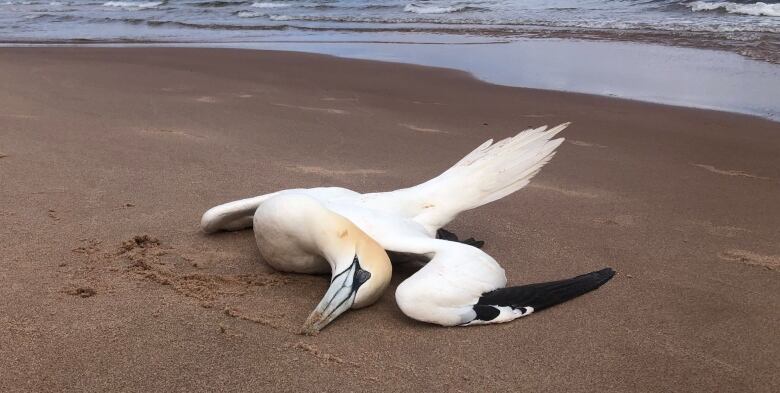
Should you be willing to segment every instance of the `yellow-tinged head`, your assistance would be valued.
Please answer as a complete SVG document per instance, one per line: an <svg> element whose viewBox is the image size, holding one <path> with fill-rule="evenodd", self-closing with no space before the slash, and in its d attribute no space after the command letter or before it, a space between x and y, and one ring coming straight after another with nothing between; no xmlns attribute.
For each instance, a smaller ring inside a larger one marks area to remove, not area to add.
<svg viewBox="0 0 780 393"><path fill-rule="evenodd" d="M329 212L326 222L317 232L318 246L332 267L332 275L330 287L321 301L305 322L301 334L315 334L341 314L351 308L360 308L368 306L377 301L390 283L392 272L392 266L386 251L375 241L351 222L342 216Z"/></svg>

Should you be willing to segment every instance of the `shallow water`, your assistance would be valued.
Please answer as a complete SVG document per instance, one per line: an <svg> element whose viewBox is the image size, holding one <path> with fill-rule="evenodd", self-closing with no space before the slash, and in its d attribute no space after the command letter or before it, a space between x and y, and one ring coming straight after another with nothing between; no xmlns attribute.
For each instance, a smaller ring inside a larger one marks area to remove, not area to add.
<svg viewBox="0 0 780 393"><path fill-rule="evenodd" d="M182 0L178 1L91 1L87 0L39 1L0 1L0 43L124 43L133 42L291 50L463 69L486 81L508 85L588 93L678 105L734 111L780 120L780 66L752 60L732 53L687 48L691 47L719 48L780 64L780 5L777 1L759 2L740 0L733 2L674 0L295 0L239 1ZM639 44L625 41L658 42L686 47ZM567 37L567 40L538 37Z"/></svg>
<svg viewBox="0 0 780 393"><path fill-rule="evenodd" d="M488 82L505 85L586 93L698 108L722 110L755 115L780 121L780 66L750 59L731 53L718 51L644 44L553 39L527 39L501 43L491 43L475 39L471 44L445 43L412 44L408 43L316 42L277 42L236 44L226 45L232 47L300 51L334 55L343 57L389 61L460 69ZM403 35L395 40L403 41Z"/></svg>

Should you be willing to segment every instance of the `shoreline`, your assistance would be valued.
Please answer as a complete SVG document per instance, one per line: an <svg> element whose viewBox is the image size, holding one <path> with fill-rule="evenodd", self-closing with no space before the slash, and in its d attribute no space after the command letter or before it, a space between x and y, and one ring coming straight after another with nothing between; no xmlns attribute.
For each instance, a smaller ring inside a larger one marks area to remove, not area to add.
<svg viewBox="0 0 780 393"><path fill-rule="evenodd" d="M774 321L780 320L780 204L780 125L749 116L587 95L488 84L455 70L293 52L181 48L44 48L0 48L0 256L0 337L1 391L229 391L287 390L292 391L517 391L615 392L726 391L774 392L779 383L773 366L780 351ZM367 193L408 187L434 177L489 138L502 139L530 126L568 122L574 123L561 134L567 140L526 189L460 216L446 229L485 241L484 250L501 263L511 284L551 281L612 265L619 274L597 291L511 323L465 328L441 328L406 319L395 304L394 289L416 269L398 265L388 291L372 306L347 313L314 338L295 334L328 285L328 277L277 273L262 260L251 231L205 235L197 228L201 214L209 207L232 200L294 187L340 186Z"/></svg>
<svg viewBox="0 0 780 393"><path fill-rule="evenodd" d="M161 42L39 43L0 44L0 47L52 47L205 48L272 50L322 54L345 58L370 60L444 68L467 72L482 81L493 84L564 92L588 94L660 104L749 115L780 122L780 65L747 59L727 51L702 48L690 48L640 42L625 42L538 38L497 42L493 41L452 42L327 40L313 39L256 42ZM456 48L464 45L470 47L471 54L464 53ZM583 58L599 59L581 62ZM565 63L575 64L566 68Z"/></svg>
<svg viewBox="0 0 780 393"><path fill-rule="evenodd" d="M406 29L400 28L333 28L295 27L293 33L281 36L274 40L256 39L255 43L272 42L297 42L296 37L308 36L304 32L318 33L325 39L334 36L410 35L423 38L438 37L445 37L454 44L463 39L500 40L504 42L531 39L549 39L582 40L598 42L631 43L694 49L712 50L736 54L749 59L780 65L780 33L758 31L752 32L757 35L758 46L748 47L744 42L726 39L721 36L712 37L713 34L724 34L728 32L696 31L683 31L644 29L619 30L606 28L561 27L526 25L484 26L478 29L460 29L456 27L442 28L428 28L412 26ZM167 40L136 38L113 39L85 38L55 39L38 39L20 38L14 39L0 40L0 46L33 44L31 45L126 44L177 45L198 44L208 42L202 39L183 40ZM213 42L226 45L243 43L240 39L226 37L226 39ZM407 41L388 41L364 39L357 39L354 41L381 43L414 43Z"/></svg>

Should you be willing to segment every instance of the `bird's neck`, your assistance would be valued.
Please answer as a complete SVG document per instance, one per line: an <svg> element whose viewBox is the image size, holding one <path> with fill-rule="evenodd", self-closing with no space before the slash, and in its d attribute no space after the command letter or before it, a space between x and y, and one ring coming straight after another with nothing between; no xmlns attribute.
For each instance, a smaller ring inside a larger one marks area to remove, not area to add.
<svg viewBox="0 0 780 393"><path fill-rule="evenodd" d="M372 277L365 285L364 292L376 294L361 301L367 305L374 302L381 294L389 283L392 275L392 265L385 249L349 220L328 210L328 214L323 214L312 228L315 233L315 240L320 253L329 263L334 275L343 271L351 265L356 256L361 269L369 271ZM360 307L364 304L356 304L356 307Z"/></svg>

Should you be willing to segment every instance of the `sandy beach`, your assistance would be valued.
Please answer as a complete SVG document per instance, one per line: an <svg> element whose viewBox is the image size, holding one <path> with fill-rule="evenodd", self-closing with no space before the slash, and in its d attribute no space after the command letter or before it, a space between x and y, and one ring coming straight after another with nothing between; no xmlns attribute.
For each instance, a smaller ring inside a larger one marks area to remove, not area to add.
<svg viewBox="0 0 780 393"><path fill-rule="evenodd" d="M754 117L585 95L490 85L459 71L286 52L171 48L1 48L0 53L0 299L0 392L92 391L329 391L770 392L780 390L780 275L780 123ZM448 230L486 241L485 250L503 265L512 284L559 280L611 265L619 274L596 292L512 323L469 328L441 328L405 318L394 302L393 290L413 269L398 267L389 291L372 307L346 313L315 338L295 334L326 288L328 277L276 273L262 261L250 231L205 235L197 228L201 213L215 204L286 188L337 185L363 192L407 187L435 176L487 139L511 136L524 128L572 121L557 155L525 190L460 217Z"/></svg>

